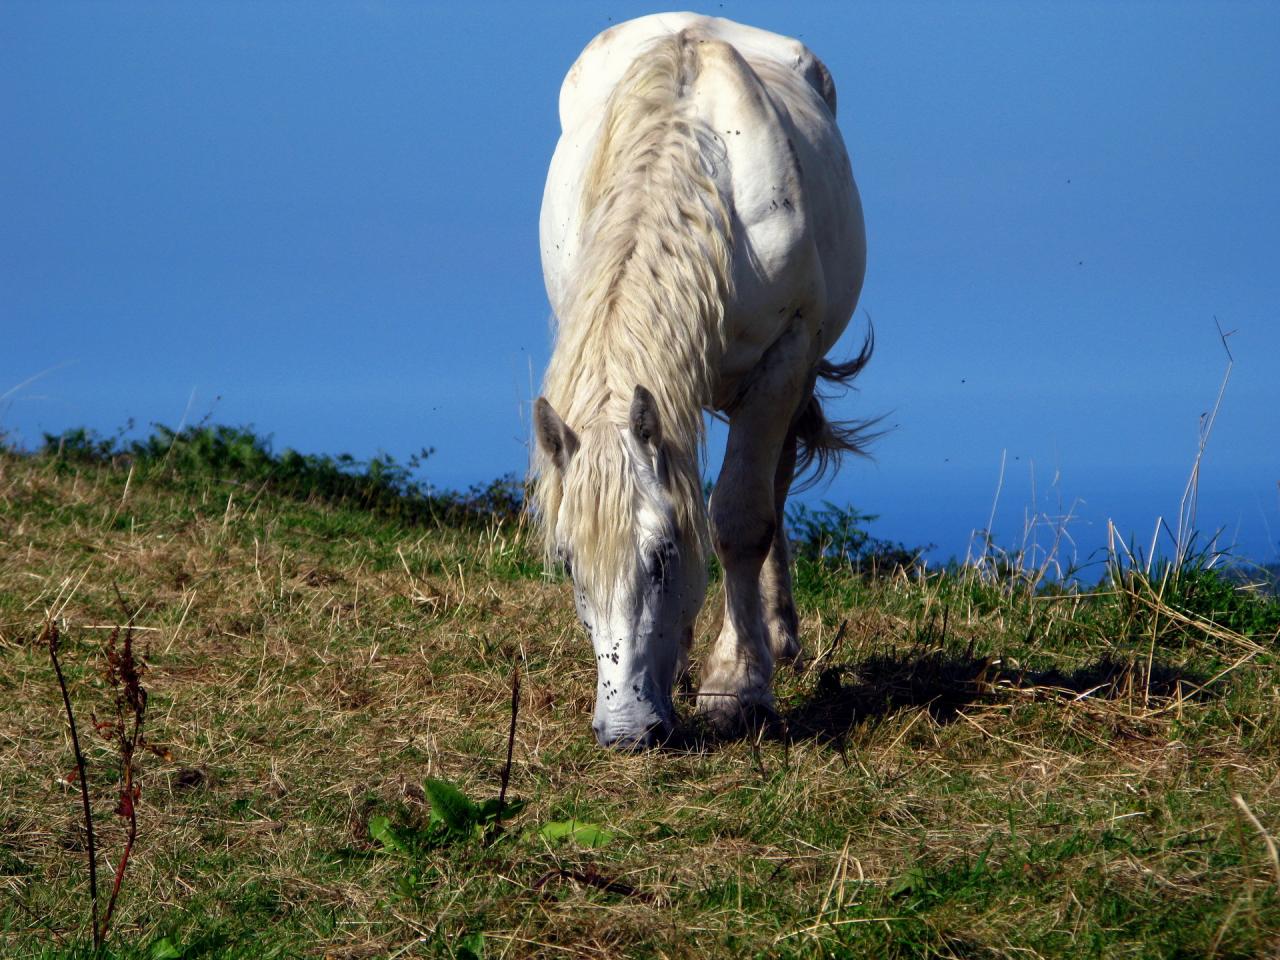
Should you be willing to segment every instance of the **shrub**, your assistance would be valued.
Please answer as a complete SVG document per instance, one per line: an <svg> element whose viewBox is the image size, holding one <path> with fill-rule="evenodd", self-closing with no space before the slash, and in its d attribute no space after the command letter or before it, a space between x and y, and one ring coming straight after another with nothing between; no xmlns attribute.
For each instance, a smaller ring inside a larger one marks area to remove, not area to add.
<svg viewBox="0 0 1280 960"><path fill-rule="evenodd" d="M523 484L511 475L461 491L435 491L414 477L421 466L435 451L426 447L403 463L384 453L363 462L346 453L335 456L304 454L288 448L277 455L268 439L257 435L251 428L204 424L176 430L158 423L147 438L125 442L120 437L104 438L83 428L45 435L40 455L67 463L124 463L150 470L166 470L181 478L216 478L263 486L275 493L297 499L359 508L408 524L457 526L518 518L523 506Z"/></svg>
<svg viewBox="0 0 1280 960"><path fill-rule="evenodd" d="M872 536L864 526L878 519L878 515L863 513L853 506L840 507L825 501L820 509L812 509L800 504L793 505L787 515L793 556L836 566L849 566L866 575L890 574L899 569L911 570L919 566L923 554L933 548L933 544L914 547Z"/></svg>

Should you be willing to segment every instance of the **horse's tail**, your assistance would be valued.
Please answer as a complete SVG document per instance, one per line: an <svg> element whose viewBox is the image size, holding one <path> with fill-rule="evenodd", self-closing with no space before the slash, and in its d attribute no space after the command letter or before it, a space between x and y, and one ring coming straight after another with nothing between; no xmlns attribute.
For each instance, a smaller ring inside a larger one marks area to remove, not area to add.
<svg viewBox="0 0 1280 960"><path fill-rule="evenodd" d="M796 420L797 458L793 476L798 477L812 467L814 471L796 489L806 489L816 484L829 469L836 465L846 452L868 457L868 446L885 432L879 428L882 417L860 420L831 421L826 418L822 405L823 396L816 388L802 408ZM848 389L870 360L874 349L874 330L869 326L862 347L854 357L842 363L820 360L815 369L816 380Z"/></svg>

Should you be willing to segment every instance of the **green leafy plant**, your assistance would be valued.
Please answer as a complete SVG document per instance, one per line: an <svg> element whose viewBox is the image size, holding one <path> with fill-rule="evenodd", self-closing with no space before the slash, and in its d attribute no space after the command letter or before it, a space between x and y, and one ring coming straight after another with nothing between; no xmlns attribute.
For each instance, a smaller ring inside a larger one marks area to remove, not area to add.
<svg viewBox="0 0 1280 960"><path fill-rule="evenodd" d="M498 796L477 803L455 785L441 779L427 778L423 784L430 808L426 823L394 822L384 814L371 817L368 823L369 836L380 846L380 852L406 860L410 866L395 879L397 893L409 900L418 893L428 868L423 859L432 851L452 844L470 842L490 844L501 832L503 818L520 812L525 802Z"/></svg>
<svg viewBox="0 0 1280 960"><path fill-rule="evenodd" d="M394 824L384 815L372 816L368 825L371 838L380 843L384 852L412 857L447 844L469 840L488 842L499 832L503 818L518 813L524 806L523 801L494 797L481 802L474 801L455 785L443 780L428 778L423 782L430 809L426 825Z"/></svg>
<svg viewBox="0 0 1280 960"><path fill-rule="evenodd" d="M442 826L446 835L453 839L472 838L482 840L499 829L502 816L519 812L523 805L522 801L506 801L500 797L491 798L479 803L471 800L459 789L446 781L429 778L423 783L431 808L431 824L438 828Z"/></svg>
<svg viewBox="0 0 1280 960"><path fill-rule="evenodd" d="M454 956L459 960L482 960L485 952L485 937L483 932L475 931L461 936L457 942Z"/></svg>

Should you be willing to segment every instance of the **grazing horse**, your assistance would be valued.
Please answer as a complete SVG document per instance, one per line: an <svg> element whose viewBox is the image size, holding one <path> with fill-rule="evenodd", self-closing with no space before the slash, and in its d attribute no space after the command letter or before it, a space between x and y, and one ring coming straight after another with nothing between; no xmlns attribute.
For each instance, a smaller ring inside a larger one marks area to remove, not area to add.
<svg viewBox="0 0 1280 960"><path fill-rule="evenodd" d="M594 38L571 68L560 92L561 135L551 163L541 210L540 236L545 282L558 324L555 346L535 408L534 503L551 560L561 561L572 578L577 612L594 646L598 678L593 729L601 745L648 747L671 731L673 681L687 666L693 626L706 594L708 547L713 547L724 569L724 625L705 663L696 707L718 727L733 730L754 713L771 711L774 662L800 656L782 513L793 478L804 467L858 447L863 425L828 423L814 393L817 380L848 382L870 358L870 333L857 357L839 366L823 359L849 322L865 276L865 237L860 202L836 119L836 91L825 65L796 40L724 20L689 14L662 14L620 24ZM704 500L699 461L705 434L704 411L719 412L729 423L726 455L708 505Z"/></svg>

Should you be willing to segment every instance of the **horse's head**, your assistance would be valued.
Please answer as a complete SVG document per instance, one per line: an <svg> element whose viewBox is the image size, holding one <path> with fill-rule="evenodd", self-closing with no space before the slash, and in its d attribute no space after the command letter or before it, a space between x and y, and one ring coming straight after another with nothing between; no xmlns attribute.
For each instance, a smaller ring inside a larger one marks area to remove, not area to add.
<svg viewBox="0 0 1280 960"><path fill-rule="evenodd" d="M669 734L674 718L671 693L678 667L684 666L692 625L704 599L706 580L696 463L664 442L662 425L653 395L637 385L625 425L598 418L578 435L542 397L535 405L536 435L549 492L539 497L550 548L572 576L577 613L593 644L597 667L597 694L593 728L600 744L623 747L650 746Z"/></svg>

